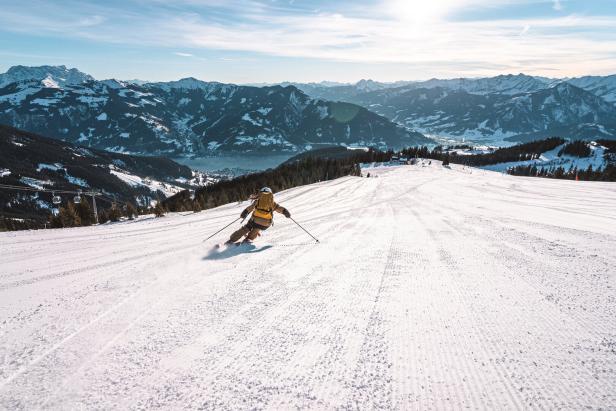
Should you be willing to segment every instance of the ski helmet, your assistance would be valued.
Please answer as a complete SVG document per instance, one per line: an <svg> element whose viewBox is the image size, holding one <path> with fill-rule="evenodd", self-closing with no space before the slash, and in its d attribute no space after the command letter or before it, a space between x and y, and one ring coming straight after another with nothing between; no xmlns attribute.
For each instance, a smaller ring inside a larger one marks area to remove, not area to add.
<svg viewBox="0 0 616 411"><path fill-rule="evenodd" d="M273 193L272 189L268 187L264 187L260 189L260 192Z"/></svg>

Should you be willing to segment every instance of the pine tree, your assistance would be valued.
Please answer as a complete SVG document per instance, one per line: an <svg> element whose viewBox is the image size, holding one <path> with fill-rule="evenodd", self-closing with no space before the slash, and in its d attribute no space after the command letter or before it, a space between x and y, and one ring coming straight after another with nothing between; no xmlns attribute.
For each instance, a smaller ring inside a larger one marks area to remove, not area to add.
<svg viewBox="0 0 616 411"><path fill-rule="evenodd" d="M134 220L138 213L134 205L130 202L128 202L126 206L126 215L129 219L130 220Z"/></svg>
<svg viewBox="0 0 616 411"><path fill-rule="evenodd" d="M122 214L120 210L116 205L115 203L114 203L108 213L109 220L112 222L117 222L121 220Z"/></svg>
<svg viewBox="0 0 616 411"><path fill-rule="evenodd" d="M98 219L100 224L103 224L109 221L109 216L107 211L105 210L101 210L98 215Z"/></svg>
<svg viewBox="0 0 616 411"><path fill-rule="evenodd" d="M75 207L72 202L68 202L66 207L61 207L59 213L59 219L62 227L73 227L81 225L81 220L77 212Z"/></svg>
<svg viewBox="0 0 616 411"><path fill-rule="evenodd" d="M198 212L202 211L202 207L200 203L200 202L195 200L193 206L193 212L197 213Z"/></svg>
<svg viewBox="0 0 616 411"><path fill-rule="evenodd" d="M81 222L81 225L86 226L92 225L94 222L94 218L92 210L87 200L84 195L81 199L80 203L76 206L76 210Z"/></svg>
<svg viewBox="0 0 616 411"><path fill-rule="evenodd" d="M157 218L159 217L163 217L164 216L166 211L162 205L161 202L158 202L154 208L154 213Z"/></svg>
<svg viewBox="0 0 616 411"><path fill-rule="evenodd" d="M443 166L448 166L450 163L450 157L448 152L443 158L442 163Z"/></svg>

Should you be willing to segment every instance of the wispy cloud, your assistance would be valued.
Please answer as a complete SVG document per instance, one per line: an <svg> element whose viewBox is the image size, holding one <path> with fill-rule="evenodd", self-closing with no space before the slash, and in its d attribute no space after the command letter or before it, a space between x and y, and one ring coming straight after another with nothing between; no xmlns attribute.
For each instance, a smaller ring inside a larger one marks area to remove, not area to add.
<svg viewBox="0 0 616 411"><path fill-rule="evenodd" d="M562 4L560 0L553 0L553 9L557 11L561 11L563 8Z"/></svg>
<svg viewBox="0 0 616 411"><path fill-rule="evenodd" d="M59 8L38 0L30 0L40 6L26 11L14 0L7 0L9 4L0 16L0 26L6 30L90 39L97 41L173 49L184 48L280 57L375 64L406 64L415 68L422 67L426 73L455 74L460 70L480 76L505 71L520 71L539 74L544 71L558 71L563 75L581 74L591 68L595 72L616 71L614 52L616 48L616 15L565 14L543 15L532 18L528 16L457 21L449 17L458 10L492 10L519 5L529 6L546 4L545 0L344 0L328 7L326 3L305 2L301 6L287 2L248 0L233 1L219 0L181 0L173 2L158 0L125 0L135 8L119 11L116 7L69 1L74 7ZM552 0L553 9L563 11L561 0ZM195 57L190 52L170 51L180 57Z"/></svg>
<svg viewBox="0 0 616 411"><path fill-rule="evenodd" d="M245 50L269 55L316 58L327 60L384 63L426 64L430 62L441 62L452 69L469 61L477 62L474 70L479 74L488 74L495 71L489 68L495 63L507 70L532 72L537 67L552 67L570 73L580 70L578 61L598 61L602 69L616 69L613 63L607 63L602 59L616 48L616 36L609 34L599 40L588 32L609 30L616 25L616 19L611 17L568 16L551 18L456 22L448 21L428 10L429 19L409 25L406 15L396 19L374 19L362 17L350 17L335 13L324 13L308 16L276 16L267 18L268 25L261 24L260 16L253 16L254 22L230 26L206 24L197 18L181 18L167 22L169 27L181 27L179 35L195 47L228 50ZM541 64L522 66L519 62L523 60L539 60Z"/></svg>
<svg viewBox="0 0 616 411"><path fill-rule="evenodd" d="M89 15L91 16L86 16L78 20L76 25L80 27L86 27L99 25L105 22L106 18L102 16L98 15Z"/></svg>

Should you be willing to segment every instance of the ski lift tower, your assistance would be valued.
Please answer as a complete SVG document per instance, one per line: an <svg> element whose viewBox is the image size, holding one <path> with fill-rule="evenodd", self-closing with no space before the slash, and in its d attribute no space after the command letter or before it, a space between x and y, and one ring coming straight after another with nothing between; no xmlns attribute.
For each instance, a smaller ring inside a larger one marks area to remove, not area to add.
<svg viewBox="0 0 616 411"><path fill-rule="evenodd" d="M98 214L97 210L96 201L96 196L98 193L94 190L90 192L90 193L92 197L93 209L93 211L95 219L95 223L98 224L99 224Z"/></svg>

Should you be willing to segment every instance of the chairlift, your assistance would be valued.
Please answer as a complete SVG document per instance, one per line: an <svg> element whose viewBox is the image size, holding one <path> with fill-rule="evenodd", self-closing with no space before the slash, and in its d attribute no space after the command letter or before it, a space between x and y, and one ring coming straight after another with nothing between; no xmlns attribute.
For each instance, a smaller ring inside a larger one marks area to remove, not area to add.
<svg viewBox="0 0 616 411"><path fill-rule="evenodd" d="M55 193L52 193L52 203L58 205L56 204L61 204L61 197L59 195L55 195Z"/></svg>
<svg viewBox="0 0 616 411"><path fill-rule="evenodd" d="M81 192L80 190L76 196L74 196L73 201L76 205L77 204L81 203Z"/></svg>

